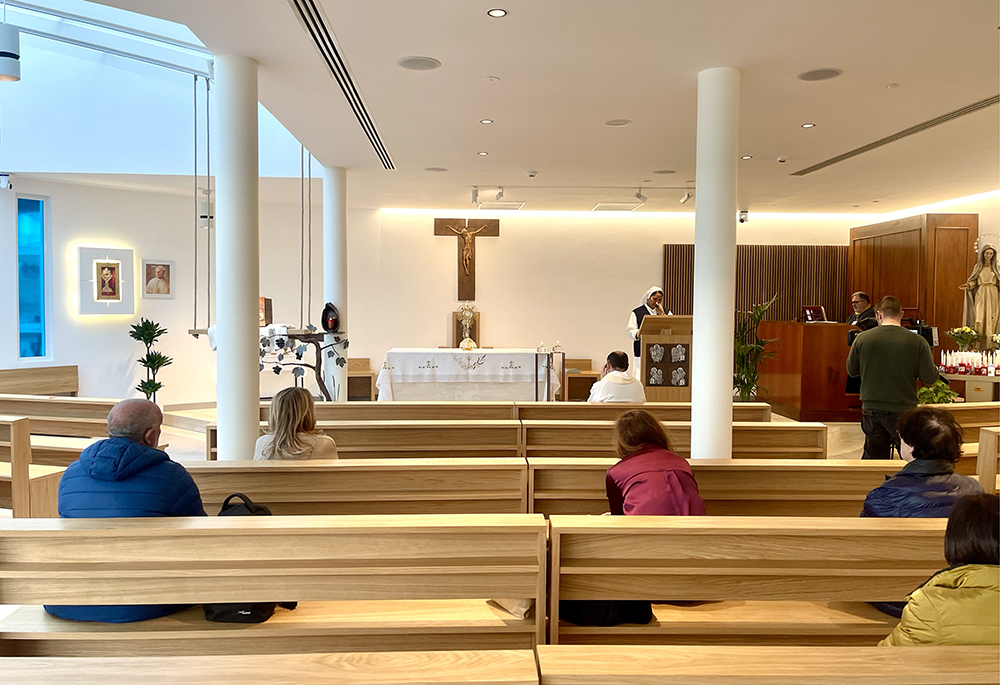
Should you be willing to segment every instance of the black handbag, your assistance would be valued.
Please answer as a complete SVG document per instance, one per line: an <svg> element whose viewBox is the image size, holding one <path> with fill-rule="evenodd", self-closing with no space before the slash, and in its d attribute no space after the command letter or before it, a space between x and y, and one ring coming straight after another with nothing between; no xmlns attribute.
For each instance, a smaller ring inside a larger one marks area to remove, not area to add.
<svg viewBox="0 0 1000 685"><path fill-rule="evenodd" d="M290 610L296 608L297 602L280 603L270 602L256 602L254 603L235 603L207 604L203 605L205 617L208 621L231 623L261 623L267 621L274 613L276 605ZM234 493L224 500L218 516L270 516L271 512L266 506L256 504L247 496L241 493ZM231 503L236 497L243 501L238 504Z"/></svg>

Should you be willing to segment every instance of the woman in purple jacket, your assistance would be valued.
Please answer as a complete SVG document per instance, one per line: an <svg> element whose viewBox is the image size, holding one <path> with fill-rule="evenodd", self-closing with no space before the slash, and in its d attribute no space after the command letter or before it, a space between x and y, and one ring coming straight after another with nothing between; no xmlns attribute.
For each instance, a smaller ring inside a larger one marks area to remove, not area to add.
<svg viewBox="0 0 1000 685"><path fill-rule="evenodd" d="M661 424L647 411L633 410L625 413L617 421L614 433L614 448L621 460L606 472L606 489L611 515L649 515L670 516L705 515L705 507L688 462L669 450L668 438Z"/></svg>

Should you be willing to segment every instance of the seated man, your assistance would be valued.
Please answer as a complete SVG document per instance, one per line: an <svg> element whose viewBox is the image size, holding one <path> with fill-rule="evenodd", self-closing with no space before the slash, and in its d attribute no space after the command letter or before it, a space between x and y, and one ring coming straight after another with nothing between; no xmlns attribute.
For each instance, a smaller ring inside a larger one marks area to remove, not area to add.
<svg viewBox="0 0 1000 685"><path fill-rule="evenodd" d="M101 518L179 516L205 516L198 488L184 467L170 459L166 453L157 449L163 414L155 404L143 399L129 399L116 404L108 415L108 438L88 446L63 474L58 489L58 510L61 518ZM71 620L122 623L160 617L185 609L185 605L151 605L99 606L81 605L77 606L45 606L45 610L52 615Z"/></svg>
<svg viewBox="0 0 1000 685"><path fill-rule="evenodd" d="M625 402L642 403L646 401L642 383L628 372L629 362L627 354L622 351L614 351L608 355L607 362L602 370L602 379L593 384L588 402Z"/></svg>

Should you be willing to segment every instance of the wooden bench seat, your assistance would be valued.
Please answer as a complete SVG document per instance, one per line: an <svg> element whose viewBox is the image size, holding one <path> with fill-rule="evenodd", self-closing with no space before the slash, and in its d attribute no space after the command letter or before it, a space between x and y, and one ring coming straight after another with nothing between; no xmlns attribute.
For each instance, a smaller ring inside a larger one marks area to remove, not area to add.
<svg viewBox="0 0 1000 685"><path fill-rule="evenodd" d="M843 685L915 685L996 684L1000 665L997 647L969 646L932 646L915 648L841 647L646 646L604 646L539 645L537 652L542 685L604 685L612 683L628 683L632 685Z"/></svg>
<svg viewBox="0 0 1000 685"><path fill-rule="evenodd" d="M300 685L455 685L474 683L485 685L537 685L538 675L534 652L527 650L473 650L461 651L354 653L281 654L91 658L0 658L0 670L5 685L130 685L139 682L148 685L273 685L285 683Z"/></svg>
<svg viewBox="0 0 1000 685"><path fill-rule="evenodd" d="M892 630L888 619L878 631L874 615L863 605L802 604L801 612L790 605L777 621L776 611L755 611L742 603L771 602L837 602L898 601L947 564L943 557L944 519L909 519L714 517L625 517L551 516L550 550L549 643L572 641L580 629L559 621L559 600L659 600L724 602L692 608L658 607L658 622L584 631L590 643L610 639L632 643L670 643L692 639L685 631L695 623L707 641L742 644L745 636L734 629L742 622L752 628L750 641L756 644L875 644ZM734 623L728 622L727 611L734 608ZM684 616L679 626L671 619Z"/></svg>
<svg viewBox="0 0 1000 685"><path fill-rule="evenodd" d="M521 420L594 421L616 421L624 412L632 410L645 410L661 421L691 421L691 402L605 403L569 402L525 402L517 401L516 406L516 418ZM733 420L739 422L769 422L771 418L771 407L766 403L733 403Z"/></svg>
<svg viewBox="0 0 1000 685"><path fill-rule="evenodd" d="M0 393L7 394L59 395L76 396L79 390L78 369L74 364L64 366L33 366L11 369L0 369ZM0 413L8 413L5 408Z"/></svg>
<svg viewBox="0 0 1000 685"><path fill-rule="evenodd" d="M528 598L544 606L546 525L540 515L468 515L235 517L118 519L0 519L0 604L90 604L278 601L371 603L375 613L388 602L459 600L440 614L423 610L405 619L406 604L398 604L383 620L362 618L363 608L340 614L334 604L292 612L265 626L222 626L197 619L194 613L137 628L70 622L64 629L50 631L53 618L22 608L0 622L0 653L46 656L81 655L89 648L106 650L109 639L119 654L129 654L132 641L156 640L160 654L185 654L194 640L207 640L223 633L266 631L270 640L298 637L321 624L326 632L315 639L284 642L301 652L307 644L323 652L353 650L374 651L408 643L411 633L422 635L429 648L448 649L477 645L487 648L532 647L544 633L544 621L503 619L484 606L488 598Z"/></svg>
<svg viewBox="0 0 1000 685"><path fill-rule="evenodd" d="M456 459L365 459L183 463L197 484L207 512L216 513L225 497L235 492L245 493L257 503L267 505L274 515L448 513L522 513L527 511L527 469L524 458Z"/></svg>
<svg viewBox="0 0 1000 685"><path fill-rule="evenodd" d="M10 509L14 518L57 516L57 489L64 468L52 466L34 464L29 432L29 420L24 417L0 416L0 508Z"/></svg>
<svg viewBox="0 0 1000 685"><path fill-rule="evenodd" d="M866 494L904 466L902 461L864 460L795 460L737 459L699 460L689 462L706 506L706 513L711 516L859 516ZM546 514L599 514L608 511L605 483L606 470L618 461L613 458L556 458L528 457L528 486L529 512Z"/></svg>
<svg viewBox="0 0 1000 685"><path fill-rule="evenodd" d="M793 423L735 422L733 426L733 445L731 458L752 458L825 459L827 451L827 426L820 423ZM614 421L527 421L522 421L522 442L526 457L614 457L612 442ZM674 451L685 458L690 456L690 422L666 422L661 422L667 431Z"/></svg>

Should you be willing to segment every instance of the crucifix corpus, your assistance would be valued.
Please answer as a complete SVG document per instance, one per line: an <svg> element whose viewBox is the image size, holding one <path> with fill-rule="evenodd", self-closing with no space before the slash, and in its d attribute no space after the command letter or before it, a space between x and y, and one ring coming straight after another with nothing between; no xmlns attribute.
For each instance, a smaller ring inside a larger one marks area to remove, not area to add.
<svg viewBox="0 0 1000 685"><path fill-rule="evenodd" d="M498 219L435 219L434 226L434 235L439 236L455 236L458 240L458 301L474 301L476 296L475 263L475 240L477 236L484 237L500 237L500 223Z"/></svg>

